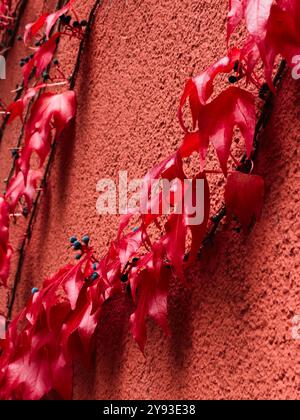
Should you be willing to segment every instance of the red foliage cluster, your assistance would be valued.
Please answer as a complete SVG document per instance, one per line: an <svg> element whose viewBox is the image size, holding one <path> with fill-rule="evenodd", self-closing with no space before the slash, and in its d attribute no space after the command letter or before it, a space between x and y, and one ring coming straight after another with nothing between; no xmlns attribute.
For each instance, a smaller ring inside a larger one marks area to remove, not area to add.
<svg viewBox="0 0 300 420"><path fill-rule="evenodd" d="M265 67L265 73L266 79L271 87L272 83L272 74L276 57L279 54L285 58L291 66L293 57L300 53L300 33L299 29L300 21L300 3L296 0L230 0L230 11L228 17L228 39L244 18L252 43L251 55L257 60L260 55Z"/></svg>
<svg viewBox="0 0 300 420"><path fill-rule="evenodd" d="M106 286L104 281L93 282L90 278L93 263L92 250L87 247L84 257L79 264L75 266L69 265L64 267L57 273L45 281L41 291L33 295L28 305L11 324L7 334L7 339L2 343L3 355L1 360L0 389L0 399L40 399L51 391L55 391L65 399L71 398L72 392L73 361L77 358L88 360L88 356L91 350L91 340L98 323ZM20 332L20 325L24 326Z"/></svg>
<svg viewBox="0 0 300 420"><path fill-rule="evenodd" d="M5 230L1 243L0 276L3 285L6 285L9 272L10 259L12 254L12 249L9 244L9 215L13 215L21 202L25 199L27 215L31 208L42 174L39 170L31 169L32 155L35 154L39 159L41 169L49 154L53 140L57 140L64 129L75 115L76 109L75 91L67 91L57 94L47 92L41 93L48 85L40 81L40 77L53 58L61 32L57 32L48 40L44 40L44 37L40 38L35 53L28 60L27 64L23 66L23 81L26 89L22 97L7 107L6 112L9 117L7 121L9 125L18 116L24 124L25 139L22 148L14 151L13 159L16 159L14 176L10 179L5 196L0 197L3 203L3 207L0 229ZM69 10L71 2L61 10L47 16L46 23L48 36L60 16ZM26 43L31 37L38 36L41 25L37 22L26 27ZM22 114L32 100L33 102L28 120L24 123ZM28 87L29 79L33 80L33 87Z"/></svg>
<svg viewBox="0 0 300 420"><path fill-rule="evenodd" d="M12 15L11 0L1 0L0 3L0 31L4 29L6 29L10 27L14 19L13 19Z"/></svg>
<svg viewBox="0 0 300 420"><path fill-rule="evenodd" d="M117 238L111 243L107 254L97 263L91 248L72 239L74 249L81 249L81 262L63 268L56 274L45 281L41 290L34 294L24 310L12 323L2 344L3 353L0 362L0 398L40 399L53 390L65 398L70 398L72 387L72 364L80 357L88 361L100 316L102 304L113 295L130 291L135 308L130 318L130 327L133 336L143 352L146 341L146 320L149 316L168 333L167 306L169 283L172 276L183 280L185 268L194 261L207 231L210 212L210 195L207 177L210 172L206 167L206 155L210 144L214 148L227 183L224 197L229 218L237 217L246 232L261 214L264 191L264 181L260 176L229 169L234 127L239 127L245 143L244 154L251 164L256 120L255 97L243 87L242 82L259 84L254 71L259 55L265 65L266 77L272 89L271 77L276 55L281 54L289 60L293 52L300 48L299 29L300 10L296 0L231 0L228 24L228 40L239 23L244 19L250 36L243 47L230 49L224 57L201 74L187 82L180 104L178 115L184 134L183 142L175 153L147 173L140 198L148 210L155 205L158 210L156 214L143 211L129 213L121 219ZM16 165L16 173L2 202L1 235L2 268L7 266L10 250L8 243L8 213L14 211L20 197L24 196L30 208L40 173L30 169L30 158L33 152L39 156L41 168L47 157L55 128L57 138L75 113L75 94L69 91L61 94L44 93L35 101L25 128L25 143ZM191 188L194 196L197 179L204 182L204 215L202 224L190 225L189 218L195 210L184 201L188 192L185 184L184 159L196 152L199 156L199 173L193 180ZM34 67L38 77L54 56L57 33L40 46L31 60L24 66L23 73L26 85ZM151 181L160 179L174 181L170 215L165 217L162 212L164 197L162 193L152 194L150 188ZM47 37L51 28L62 12L43 16L34 23L26 26L25 43L45 25ZM45 85L41 84L27 90L23 98L10 106L11 118L21 117L28 102ZM229 75L229 81L240 85L228 87L217 96L213 96L215 79L220 73ZM191 128L187 122L185 106L188 101L191 114ZM139 226L131 230L132 225L139 217ZM176 211L182 201L184 205L181 212ZM155 228L160 235L152 235Z"/></svg>

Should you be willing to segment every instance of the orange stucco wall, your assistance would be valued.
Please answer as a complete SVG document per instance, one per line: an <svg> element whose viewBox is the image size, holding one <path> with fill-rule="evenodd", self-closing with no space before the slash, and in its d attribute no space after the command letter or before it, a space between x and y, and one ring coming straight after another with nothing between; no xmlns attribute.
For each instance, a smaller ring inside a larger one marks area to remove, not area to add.
<svg viewBox="0 0 300 420"><path fill-rule="evenodd" d="M80 366L76 367L74 397L102 399L300 398L300 343L292 339L291 331L293 315L300 314L299 249L300 231L299 177L300 129L299 113L300 99L300 84L287 75L277 99L270 126L265 133L257 170L266 178L267 192L262 219L247 238L229 228L222 230L197 264L188 272L187 285L172 283L169 302L171 337L167 339L155 324L149 323L146 357L141 354L128 331L128 310L125 299L106 303L97 341L97 353L90 371ZM18 311L27 299L33 286L40 286L42 279L73 258L67 243L69 235L90 233L93 245L100 255L117 232L117 216L99 217L96 212L96 183L100 178L109 177L116 178L119 170L129 170L129 177L142 177L148 169L174 151L181 141L181 133L176 117L178 101L187 77L199 72L224 53L227 0L105 0L97 16L94 29L84 55L76 90L78 97L78 113L71 140L59 145L47 192L43 198L32 239L28 248L14 310ZM1 96L9 102L10 92L20 79L19 58L27 54L22 43L18 43L8 58L8 80L0 83ZM16 123L5 132L0 151L0 179L6 178L11 161L8 148L15 145L20 127ZM65 69L72 70L77 45L61 43L58 55ZM43 6L42 1L29 0L22 22L22 27L40 14ZM19 221L13 229L13 245L18 246L25 225ZM82 18L86 16L92 4L91 0L76 3L76 9ZM217 194L223 184L211 178L212 193ZM6 290L0 289L0 306L5 307ZM56 2L47 0L47 8L51 10ZM16 251L11 280L18 255Z"/></svg>

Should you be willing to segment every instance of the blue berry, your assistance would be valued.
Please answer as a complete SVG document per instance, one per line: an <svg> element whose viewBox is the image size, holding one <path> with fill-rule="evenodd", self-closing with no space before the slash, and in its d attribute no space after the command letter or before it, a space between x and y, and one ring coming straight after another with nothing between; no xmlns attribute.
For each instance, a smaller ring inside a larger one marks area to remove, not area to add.
<svg viewBox="0 0 300 420"><path fill-rule="evenodd" d="M42 76L44 80L47 80L51 77L49 75L45 70L42 75Z"/></svg>
<svg viewBox="0 0 300 420"><path fill-rule="evenodd" d="M75 257L76 260L80 260L82 256L82 254L77 254Z"/></svg>
<svg viewBox="0 0 300 420"><path fill-rule="evenodd" d="M82 247L81 243L79 241L75 241L77 242L74 242L73 246L74 250L80 250Z"/></svg>
<svg viewBox="0 0 300 420"><path fill-rule="evenodd" d="M88 235L85 235L84 237L83 235L82 242L85 243L87 246L90 240L90 237Z"/></svg>
<svg viewBox="0 0 300 420"><path fill-rule="evenodd" d="M22 211L23 216L26 217L29 215L29 209L26 207L24 207Z"/></svg>
<svg viewBox="0 0 300 420"><path fill-rule="evenodd" d="M234 84L238 81L237 77L236 77L232 75L228 78L229 83Z"/></svg>
<svg viewBox="0 0 300 420"><path fill-rule="evenodd" d="M35 287L33 289L32 287L31 293L33 294L37 294L35 293L39 292L39 289Z"/></svg>
<svg viewBox="0 0 300 420"><path fill-rule="evenodd" d="M136 227L131 230L135 233L139 230L139 227Z"/></svg>
<svg viewBox="0 0 300 420"><path fill-rule="evenodd" d="M128 274L123 274L121 277L121 282L122 282L124 283L128 281Z"/></svg>
<svg viewBox="0 0 300 420"><path fill-rule="evenodd" d="M72 244L76 242L77 240L78 239L74 236L73 235L70 239L70 243L72 243Z"/></svg>
<svg viewBox="0 0 300 420"><path fill-rule="evenodd" d="M14 149L13 151L12 149L12 157L16 159L20 158L19 157L19 155L18 150Z"/></svg>
<svg viewBox="0 0 300 420"><path fill-rule="evenodd" d="M99 275L97 272L94 272L91 277L92 280L94 280L98 279Z"/></svg>
<svg viewBox="0 0 300 420"><path fill-rule="evenodd" d="M98 264L96 263L93 264L93 269L96 270L98 266Z"/></svg>

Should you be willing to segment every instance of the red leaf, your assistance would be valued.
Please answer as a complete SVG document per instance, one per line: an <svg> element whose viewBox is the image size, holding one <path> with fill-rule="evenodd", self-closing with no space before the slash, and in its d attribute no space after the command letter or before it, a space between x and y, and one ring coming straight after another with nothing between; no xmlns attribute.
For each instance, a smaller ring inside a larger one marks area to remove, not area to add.
<svg viewBox="0 0 300 420"><path fill-rule="evenodd" d="M1 244L0 247L0 279L2 283L6 288L7 284L7 280L9 276L10 266L11 256L12 258L13 252L12 248L9 244L5 247L4 248Z"/></svg>
<svg viewBox="0 0 300 420"><path fill-rule="evenodd" d="M8 277L9 276L10 262L13 252L11 247L9 244L9 207L4 198L5 197L0 197L0 279L3 285L6 286Z"/></svg>
<svg viewBox="0 0 300 420"><path fill-rule="evenodd" d="M265 67L265 76L270 87L273 87L272 77L276 56L280 53L291 65L293 56L300 54L300 5L298 0L277 0L277 4L272 0L243 0L245 1L232 0L230 3L230 8L228 24L228 39L234 30L244 16L247 28L258 48Z"/></svg>
<svg viewBox="0 0 300 420"><path fill-rule="evenodd" d="M67 91L61 94L43 93L40 97L34 104L31 111L30 117L26 125L25 132L25 145L23 150L22 150L18 164L24 175L25 181L27 176L30 165L30 159L33 152L34 152L39 156L41 168L50 150L51 142L52 138L51 133L51 123L56 130L56 137L57 139L70 121L75 116L76 108L76 99L74 91Z"/></svg>
<svg viewBox="0 0 300 420"><path fill-rule="evenodd" d="M185 222L185 218L184 214L172 214L169 218L165 226L166 234L164 243L166 250L167 257L172 265L175 269L176 273L180 279L184 279L183 267L183 263L185 252L185 243L186 239L187 229Z"/></svg>
<svg viewBox="0 0 300 420"><path fill-rule="evenodd" d="M24 41L25 45L27 45L29 40L36 35L37 35L44 25L46 25L45 31L47 39L49 38L51 30L56 23L59 18L64 14L68 12L74 1L75 0L70 0L64 7L51 14L47 13L40 16L36 21L25 26Z"/></svg>
<svg viewBox="0 0 300 420"><path fill-rule="evenodd" d="M246 91L236 87L231 87L222 93L213 101L204 108L199 121L199 128L200 134L203 138L204 143L208 144L210 140L215 147L222 170L227 176L227 163L230 153L231 146L234 127L237 126L241 131L245 141L247 156L250 157L252 149L256 122L255 105L255 100L253 95Z"/></svg>
<svg viewBox="0 0 300 420"><path fill-rule="evenodd" d="M246 23L248 30L250 33L258 43L265 39L266 35L267 25L271 10L272 5L275 0L247 0L247 3L245 11Z"/></svg>
<svg viewBox="0 0 300 420"><path fill-rule="evenodd" d="M245 0L229 0L229 11L228 15L227 36L227 41L228 41L234 31L239 24L242 20L244 16L244 7Z"/></svg>
<svg viewBox="0 0 300 420"><path fill-rule="evenodd" d="M23 97L10 105L9 106L6 111L9 115L8 124L12 122L15 118L20 117L20 118L23 123L23 115L24 109L29 101L31 99L35 96L38 91L46 86L47 85L43 83L33 88L28 89L26 93Z"/></svg>
<svg viewBox="0 0 300 420"><path fill-rule="evenodd" d="M171 276L171 270L161 265L163 249L158 245L154 247L154 251L147 256L148 262L148 268L141 271L135 279L137 285L133 286L137 289L137 306L135 311L130 318L130 326L133 337L138 344L143 353L147 337L146 324L146 319L149 315L164 331L167 335L169 332L167 318L167 299L170 276Z"/></svg>
<svg viewBox="0 0 300 420"><path fill-rule="evenodd" d="M286 2L285 4L284 10L275 5L272 7L267 29L267 35L264 42L259 45L261 56L265 66L265 72L268 83L272 85L271 79L276 57L279 54L285 58L290 66L293 67L293 57L300 54L300 5L298 1L297 3L291 1L288 6Z"/></svg>
<svg viewBox="0 0 300 420"><path fill-rule="evenodd" d="M39 171L29 170L26 185L24 179L22 172L18 172L11 180L9 184L8 189L6 193L6 198L9 202L11 212L14 213L18 202L23 195L25 198L28 210L30 211L32 206L33 200L35 196L38 182L42 177L42 173Z"/></svg>
<svg viewBox="0 0 300 420"><path fill-rule="evenodd" d="M270 14L272 3L273 5L274 0L230 0L230 10L228 16L228 31L227 35L229 40L231 35L234 31L243 18L245 16L247 28L249 32L254 38L257 42L261 42L265 38L266 34L267 25Z"/></svg>
<svg viewBox="0 0 300 420"><path fill-rule="evenodd" d="M40 30L44 25L47 17L48 15L48 13L41 15L35 22L27 24L25 27L24 37L24 41L25 45L27 45L30 38L34 37Z"/></svg>
<svg viewBox="0 0 300 420"><path fill-rule="evenodd" d="M193 128L195 128L198 119L203 106L206 104L213 92L213 82L217 75L221 73L230 73L234 68L236 61L240 59L240 52L236 47L228 52L228 55L224 57L210 67L198 76L188 81L181 99L178 114L180 123L184 131L188 131L183 120L183 108L187 98L189 98L191 110L193 118Z"/></svg>
<svg viewBox="0 0 300 420"><path fill-rule="evenodd" d="M179 150L182 159L190 156L195 152L199 153L200 161L200 170L203 171L204 169L206 156L208 147L208 143L205 140L201 135L199 131L195 131L197 132L187 133L185 134L183 142Z"/></svg>
<svg viewBox="0 0 300 420"><path fill-rule="evenodd" d="M61 33L56 33L47 41L38 48L33 57L22 69L22 72L24 80L24 85L27 86L28 84L29 78L35 66L36 70L35 74L37 78L40 76L50 63L52 60L56 49L57 43L58 38L60 37Z"/></svg>
<svg viewBox="0 0 300 420"><path fill-rule="evenodd" d="M262 211L264 194L264 181L262 177L255 175L250 175L239 172L233 172L228 176L225 194L225 200L227 212L227 216L230 218L234 215L238 218L242 225L245 232L247 232L254 220L259 220Z"/></svg>
<svg viewBox="0 0 300 420"><path fill-rule="evenodd" d="M71 306L71 308L73 311L76 307L79 294L84 284L85 279L82 272L81 268L82 268L83 261L80 263L71 270L65 276L62 281L63 285L63 287L67 296Z"/></svg>
<svg viewBox="0 0 300 420"><path fill-rule="evenodd" d="M188 260L189 264L193 263L196 259L201 245L205 237L209 220L210 212L210 191L208 181L205 173L200 173L193 181L193 188L195 191L195 183L197 179L203 179L204 183L204 221L200 224L191 225L187 224L187 225L190 230L192 234L192 241L189 254L189 258ZM190 208L185 208L185 214L191 217L192 213ZM197 205L193 201L193 206Z"/></svg>
<svg viewBox="0 0 300 420"><path fill-rule="evenodd" d="M24 400L37 400L41 398L51 390L51 374L49 370L49 366L46 354L42 351L38 352L34 357L31 356L29 348L26 353L22 354L7 367L5 388L6 393L9 395L11 389L13 389L13 399L17 399L20 398Z"/></svg>
<svg viewBox="0 0 300 420"><path fill-rule="evenodd" d="M49 38L51 30L59 18L60 17L64 14L68 12L74 2L74 0L70 0L64 7L57 11L47 16L46 21L46 28L45 32L48 39Z"/></svg>

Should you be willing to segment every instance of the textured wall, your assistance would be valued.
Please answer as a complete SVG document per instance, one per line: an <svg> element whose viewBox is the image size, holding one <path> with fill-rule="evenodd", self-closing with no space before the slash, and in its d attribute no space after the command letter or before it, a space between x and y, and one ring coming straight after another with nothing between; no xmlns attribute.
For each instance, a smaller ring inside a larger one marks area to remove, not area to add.
<svg viewBox="0 0 300 420"><path fill-rule="evenodd" d="M187 285L173 284L169 304L172 338L167 338L150 321L145 359L128 333L128 310L126 302L122 300L106 303L103 323L100 327L95 363L89 372L78 366L75 379L75 397L103 399L242 398L300 398L300 345L291 338L291 318L300 311L299 252L300 227L299 180L300 99L299 84L288 76L276 101L275 111L260 153L259 172L265 176L267 187L266 202L262 219L248 238L229 229L222 230L211 247L206 250L201 261L189 271ZM73 136L69 143L60 143L51 175L50 185L43 199L32 240L28 248L15 308L20 309L28 297L32 287L41 284L43 278L71 259L66 239L72 234L90 233L96 250L103 252L116 232L117 217L99 217L96 213L96 182L103 177L116 178L118 170L128 169L130 177L142 176L149 168L172 152L182 139L176 116L178 101L187 77L202 70L225 52L226 0L113 0L105 1L97 16L95 27L84 57L76 89L79 105ZM24 54L24 47L20 45L9 56L9 81L0 84L1 96L8 98L8 92L19 79L18 59ZM8 168L8 150L15 142L19 127L15 125L7 131L1 146L0 171L1 179L5 178ZM42 2L30 0L22 23L33 20L42 10ZM74 62L74 47L60 45L60 58L70 70ZM80 16L85 17L92 4L90 0L78 6ZM219 191L221 183L212 179L212 193ZM18 223L13 236L20 238L23 227ZM5 305L5 292L1 290L1 305Z"/></svg>

